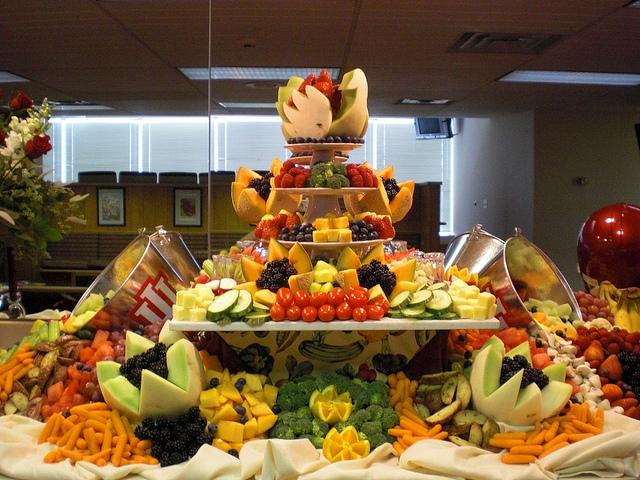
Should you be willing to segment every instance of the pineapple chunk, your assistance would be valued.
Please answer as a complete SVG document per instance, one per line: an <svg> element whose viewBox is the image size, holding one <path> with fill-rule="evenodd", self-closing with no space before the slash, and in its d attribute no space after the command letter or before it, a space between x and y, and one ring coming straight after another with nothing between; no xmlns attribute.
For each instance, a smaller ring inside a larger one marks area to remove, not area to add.
<svg viewBox="0 0 640 480"><path fill-rule="evenodd" d="M327 239L328 239L327 231L326 229L324 230L314 230L313 233L313 241L317 243L324 243L328 241Z"/></svg>

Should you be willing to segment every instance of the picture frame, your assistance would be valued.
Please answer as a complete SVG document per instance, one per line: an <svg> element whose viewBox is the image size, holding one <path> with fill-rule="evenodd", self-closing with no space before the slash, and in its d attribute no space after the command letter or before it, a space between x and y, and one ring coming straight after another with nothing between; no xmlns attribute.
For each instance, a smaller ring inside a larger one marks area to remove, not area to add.
<svg viewBox="0 0 640 480"><path fill-rule="evenodd" d="M124 188L97 188L97 224L100 226L124 226L126 222L125 208L126 210Z"/></svg>
<svg viewBox="0 0 640 480"><path fill-rule="evenodd" d="M200 227L202 224L202 193L200 188L194 189L174 189L174 226L187 226Z"/></svg>

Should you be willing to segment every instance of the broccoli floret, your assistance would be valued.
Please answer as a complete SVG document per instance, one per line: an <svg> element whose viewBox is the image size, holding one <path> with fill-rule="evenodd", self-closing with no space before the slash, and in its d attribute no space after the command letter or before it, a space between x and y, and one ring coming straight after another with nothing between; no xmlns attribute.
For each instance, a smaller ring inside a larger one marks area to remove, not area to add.
<svg viewBox="0 0 640 480"><path fill-rule="evenodd" d="M333 426L340 434L348 425L349 427L349 423L344 421L342 421L334 424Z"/></svg>
<svg viewBox="0 0 640 480"><path fill-rule="evenodd" d="M317 418L312 419L312 434L316 436L324 438L330 430L330 427L328 423L324 421Z"/></svg>
<svg viewBox="0 0 640 480"><path fill-rule="evenodd" d="M332 170L335 176L337 174L342 175L346 177L347 175L347 171L346 167L343 163L337 162L333 162L331 165Z"/></svg>
<svg viewBox="0 0 640 480"><path fill-rule="evenodd" d="M336 371L329 371L321 376L317 381L318 389L322 391L325 388L330 385L334 385L338 393L341 394L347 391L352 382L351 379L343 375L338 374Z"/></svg>
<svg viewBox="0 0 640 480"><path fill-rule="evenodd" d="M391 428L393 428L399 424L399 418L397 413L392 407L387 407L382 409L383 410L380 422L383 432L387 432Z"/></svg>
<svg viewBox="0 0 640 480"><path fill-rule="evenodd" d="M279 418L271 429L270 428L269 434L270 438L285 439L295 439L296 437L291 427L284 422Z"/></svg>
<svg viewBox="0 0 640 480"><path fill-rule="evenodd" d="M316 380L309 379L299 382L284 382L278 391L277 403L279 404L283 411L293 411L303 406L307 406L311 395L317 388Z"/></svg>
<svg viewBox="0 0 640 480"><path fill-rule="evenodd" d="M368 391L370 395L370 404L378 405L382 407L386 407L390 405L390 400L388 394L390 388L387 383L379 380L374 381L369 383L368 387Z"/></svg>
<svg viewBox="0 0 640 480"><path fill-rule="evenodd" d="M307 182L307 186L312 187L325 187L327 179L333 175L333 171L330 163L325 162L321 162L315 164L311 169L310 176Z"/></svg>
<svg viewBox="0 0 640 480"><path fill-rule="evenodd" d="M362 424L371 420L369 412L365 408L360 410L355 410L349 417L347 421L348 424L353 426L359 431Z"/></svg>
<svg viewBox="0 0 640 480"><path fill-rule="evenodd" d="M312 412L309 406L307 405L303 405L296 410L296 414L297 418L313 420L314 417Z"/></svg>
<svg viewBox="0 0 640 480"><path fill-rule="evenodd" d="M383 432L380 422L374 421L366 421L362 423L359 431L369 437L374 434L381 433Z"/></svg>
<svg viewBox="0 0 640 480"><path fill-rule="evenodd" d="M371 421L380 421L382 417L383 413L383 407L379 405L375 404L371 404L366 409L369 414Z"/></svg>
<svg viewBox="0 0 640 480"><path fill-rule="evenodd" d="M304 434L297 438L307 438L313 445L316 449L322 448L324 441L324 436L319 436L312 434Z"/></svg>
<svg viewBox="0 0 640 480"><path fill-rule="evenodd" d="M350 182L348 178L341 174L334 174L326 179L326 188L332 188L336 189L350 186Z"/></svg>
<svg viewBox="0 0 640 480"><path fill-rule="evenodd" d="M369 441L371 450L373 450L384 443L392 443L388 437L388 436L382 433L374 433L370 435L362 434L364 433L359 433L359 440L365 440L365 439Z"/></svg>
<svg viewBox="0 0 640 480"><path fill-rule="evenodd" d="M312 421L308 418L300 418L295 422L294 422L289 425L295 435L298 436L312 433L313 427Z"/></svg>
<svg viewBox="0 0 640 480"><path fill-rule="evenodd" d="M354 406L354 410L358 410L366 408L370 403L371 398L369 393L366 387L361 385L355 378L350 384L347 389L347 390L351 396L352 402Z"/></svg>

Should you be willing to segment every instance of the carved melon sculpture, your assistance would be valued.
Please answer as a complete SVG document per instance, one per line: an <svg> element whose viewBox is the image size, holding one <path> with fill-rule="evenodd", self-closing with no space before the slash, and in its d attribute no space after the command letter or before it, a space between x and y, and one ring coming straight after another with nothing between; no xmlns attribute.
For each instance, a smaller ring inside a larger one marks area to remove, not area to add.
<svg viewBox="0 0 640 480"><path fill-rule="evenodd" d="M572 392L572 386L564 382L566 365L562 363L554 364L542 370L549 379L549 383L541 390L535 382L521 388L524 369L521 369L501 385L500 381L502 364L505 356L514 357L521 354L531 364L531 357L528 342L524 343L506 353L503 342L494 335L483 347L473 363L470 379L474 408L497 421L513 425L532 425L556 414L567 404Z"/></svg>
<svg viewBox="0 0 640 480"><path fill-rule="evenodd" d="M141 370L139 388L122 374L120 364L113 361L101 361L97 363L98 379L105 402L111 407L135 422L147 417L170 416L178 415L199 402L199 397L204 385L204 369L198 352L194 345L186 338L179 338L166 349L166 378L147 368ZM143 355L157 345L153 342L129 330L126 335L126 357L128 361L135 356Z"/></svg>

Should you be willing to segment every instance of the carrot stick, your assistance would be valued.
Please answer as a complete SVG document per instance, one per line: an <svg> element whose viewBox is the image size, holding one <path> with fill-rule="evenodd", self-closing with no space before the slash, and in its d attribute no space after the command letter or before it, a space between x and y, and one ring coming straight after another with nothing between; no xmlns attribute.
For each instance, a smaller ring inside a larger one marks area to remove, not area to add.
<svg viewBox="0 0 640 480"><path fill-rule="evenodd" d="M560 443L568 441L568 434L564 433L562 433L553 438L552 440L543 445L544 451L546 451L552 448L556 445Z"/></svg>
<svg viewBox="0 0 640 480"><path fill-rule="evenodd" d="M490 439L489 443L490 445L498 448L509 449L516 446L525 446L525 440L519 439L513 439L505 438L507 439L500 438L496 438L495 436Z"/></svg>
<svg viewBox="0 0 640 480"><path fill-rule="evenodd" d="M47 438L51 435L58 416L62 415L59 413L54 413L46 422L43 429L40 434L38 438L38 444L45 443Z"/></svg>
<svg viewBox="0 0 640 480"><path fill-rule="evenodd" d="M444 431L442 431L436 434L431 437L432 439L441 440L448 438L448 432Z"/></svg>
<svg viewBox="0 0 640 480"><path fill-rule="evenodd" d="M396 427L394 428L388 429L387 433L392 436L397 437L408 435L412 435L414 433L410 430Z"/></svg>
<svg viewBox="0 0 640 480"><path fill-rule="evenodd" d="M557 435L559 427L560 427L560 422L556 419L550 426L545 435L545 442L549 442L550 441Z"/></svg>
<svg viewBox="0 0 640 480"><path fill-rule="evenodd" d="M428 428L427 424L421 416L411 408L411 409L405 407L405 408L402 409L401 414L406 417L410 419L419 425L423 426L424 428Z"/></svg>
<svg viewBox="0 0 640 480"><path fill-rule="evenodd" d="M411 430L415 435L420 436L429 436L429 430L423 427L407 417L403 416L400 419L400 427L406 429Z"/></svg>
<svg viewBox="0 0 640 480"><path fill-rule="evenodd" d="M101 450L110 450L112 445L112 422L111 418L108 418L104 433L103 441L102 443Z"/></svg>
<svg viewBox="0 0 640 480"><path fill-rule="evenodd" d="M128 438L126 434L119 436L116 446L112 453L111 458L111 462L116 466L121 466L122 463L124 450L127 443Z"/></svg>
<svg viewBox="0 0 640 480"><path fill-rule="evenodd" d="M68 458L74 463L78 461L82 460L82 455L80 452L67 448L59 448L58 451L61 455L67 458Z"/></svg>
<svg viewBox="0 0 640 480"><path fill-rule="evenodd" d="M533 455L517 454L506 454L501 457L501 461L506 464L525 464L532 463L536 461L537 457Z"/></svg>
<svg viewBox="0 0 640 480"><path fill-rule="evenodd" d="M72 430L70 435L67 441L64 445L64 449L65 448L69 450L72 450L77 441L85 426L85 422L77 423Z"/></svg>
<svg viewBox="0 0 640 480"><path fill-rule="evenodd" d="M5 364L0 366L0 376L3 376L9 371L16 366L19 362L15 359L12 359L6 363Z"/></svg>
<svg viewBox="0 0 640 480"><path fill-rule="evenodd" d="M581 432L586 433L601 434L602 430L601 429L583 422L576 419L572 420L572 424L575 428Z"/></svg>
<svg viewBox="0 0 640 480"><path fill-rule="evenodd" d="M442 425L440 424L435 424L429 431L429 436L432 437L436 436L438 434L442 431Z"/></svg>
<svg viewBox="0 0 640 480"><path fill-rule="evenodd" d="M526 445L522 446L516 446L511 448L509 452L511 454L536 455L535 456L540 455L544 450L542 445Z"/></svg>
<svg viewBox="0 0 640 480"><path fill-rule="evenodd" d="M552 447L546 450L541 454L538 456L538 460L543 458L549 454L562 448L569 445L569 441L565 441L556 444Z"/></svg>
<svg viewBox="0 0 640 480"><path fill-rule="evenodd" d="M523 431L520 431L516 432L500 432L495 434L492 438L501 439L509 439L526 440L528 436L528 433Z"/></svg>

